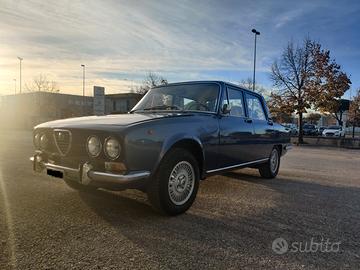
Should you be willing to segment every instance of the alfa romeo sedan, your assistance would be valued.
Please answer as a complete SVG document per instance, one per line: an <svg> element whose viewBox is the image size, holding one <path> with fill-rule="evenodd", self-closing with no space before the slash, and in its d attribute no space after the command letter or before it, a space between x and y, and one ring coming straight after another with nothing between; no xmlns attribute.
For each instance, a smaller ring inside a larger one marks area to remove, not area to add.
<svg viewBox="0 0 360 270"><path fill-rule="evenodd" d="M289 130L282 126L273 122L269 114L264 98L260 95L232 84L219 81L204 81L169 84L151 89L128 114L84 117L46 122L35 127L33 137L35 153L31 159L34 171L61 178L71 187L80 191L87 191L100 188L111 190L138 189L147 193L149 200L155 209L169 215L184 213L194 202L199 186L199 182L208 176L245 167L257 168L263 178L273 178L278 174L281 156L291 148Z"/></svg>

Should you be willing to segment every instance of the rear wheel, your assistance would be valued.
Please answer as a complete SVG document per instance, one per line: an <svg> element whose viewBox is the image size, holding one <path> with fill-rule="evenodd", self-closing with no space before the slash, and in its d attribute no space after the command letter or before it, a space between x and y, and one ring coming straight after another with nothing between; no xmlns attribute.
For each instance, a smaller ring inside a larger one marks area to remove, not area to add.
<svg viewBox="0 0 360 270"><path fill-rule="evenodd" d="M267 178L273 178L277 176L279 170L280 164L280 153L278 148L276 147L275 146L272 150L268 161L259 167L259 172L262 177Z"/></svg>
<svg viewBox="0 0 360 270"><path fill-rule="evenodd" d="M147 190L148 197L154 208L163 213L170 215L175 215L183 213L190 208L194 201L198 190L199 182L199 170L197 161L191 153L184 149L176 148L168 153L163 159L158 169L156 174L151 181Z"/></svg>

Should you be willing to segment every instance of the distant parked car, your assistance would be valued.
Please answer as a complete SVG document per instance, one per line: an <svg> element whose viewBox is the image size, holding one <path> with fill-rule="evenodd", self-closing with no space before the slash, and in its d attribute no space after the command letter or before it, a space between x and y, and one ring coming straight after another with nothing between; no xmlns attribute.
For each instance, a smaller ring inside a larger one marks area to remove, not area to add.
<svg viewBox="0 0 360 270"><path fill-rule="evenodd" d="M292 135L293 136L298 134L298 129L296 125L291 123L286 123L282 124L282 125L290 130L290 135Z"/></svg>
<svg viewBox="0 0 360 270"><path fill-rule="evenodd" d="M305 124L303 127L303 134L306 135L312 136L316 136L318 131L317 130L316 126L312 124Z"/></svg>
<svg viewBox="0 0 360 270"><path fill-rule="evenodd" d="M345 132L341 126L330 126L323 130L322 136L323 135L325 137L341 137L345 136Z"/></svg>
<svg viewBox="0 0 360 270"><path fill-rule="evenodd" d="M317 132L318 130L318 135L322 136L320 135L322 135L324 130L328 128L325 126L320 126L319 128L318 126Z"/></svg>

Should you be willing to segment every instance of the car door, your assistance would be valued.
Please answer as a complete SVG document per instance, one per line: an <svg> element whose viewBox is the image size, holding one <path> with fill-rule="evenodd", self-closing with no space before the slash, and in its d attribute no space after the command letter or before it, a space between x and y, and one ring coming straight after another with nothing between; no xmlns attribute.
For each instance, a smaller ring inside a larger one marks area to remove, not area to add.
<svg viewBox="0 0 360 270"><path fill-rule="evenodd" d="M265 109L265 102L260 96L246 92L245 96L247 113L249 119L251 119L253 124L254 130L254 143L253 154L254 160L258 160L269 157L273 146L274 134L273 122L269 119Z"/></svg>
<svg viewBox="0 0 360 270"><path fill-rule="evenodd" d="M253 157L252 154L252 144L254 133L252 122L246 116L243 92L242 90L231 87L227 87L226 91L223 96L221 107L222 109L224 104L227 104L230 110L227 114L222 113L219 122L220 135L219 140L218 162L219 168L222 168L236 165L251 161Z"/></svg>

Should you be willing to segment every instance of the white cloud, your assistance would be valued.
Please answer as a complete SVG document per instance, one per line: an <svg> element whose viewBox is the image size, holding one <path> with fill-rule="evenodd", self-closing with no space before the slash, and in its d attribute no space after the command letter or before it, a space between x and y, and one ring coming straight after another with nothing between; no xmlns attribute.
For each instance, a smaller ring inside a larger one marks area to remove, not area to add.
<svg viewBox="0 0 360 270"><path fill-rule="evenodd" d="M257 66L259 71L267 71L269 63L285 43L284 34L279 31L273 31L274 26L280 28L302 16L314 8L315 4L303 4L302 9L296 7L286 1L273 2L267 1L200 1L183 0L179 1L156 1L144 0L140 1L96 0L82 1L78 0L56 1L29 0L25 1L0 0L0 93L7 93L13 90L13 78L18 76L18 66L17 55L24 57L24 81L29 81L35 75L42 73L50 74L57 79L60 86L65 92L78 92L77 88L81 88L81 71L80 64L86 64L88 89L95 83L102 83L110 89L128 89L130 76L138 83L142 75L151 70L157 71L176 80L211 78L205 75L207 71L224 70L246 72L252 70L253 45L253 37L250 30L254 27L260 30L258 58ZM121 74L128 78L125 82Z"/></svg>
<svg viewBox="0 0 360 270"><path fill-rule="evenodd" d="M303 13L303 10L301 9L295 9L284 13L277 17L275 26L276 28L280 28L288 23L289 23L295 19L299 18Z"/></svg>
<svg viewBox="0 0 360 270"><path fill-rule="evenodd" d="M105 1L88 1L84 2L76 1L59 2L55 1L2 1L0 12L0 27L4 30L0 38L1 48L7 51L3 62L15 64L12 71L15 77L17 67L13 60L18 55L24 56L24 80L30 80L33 75L41 72L57 74L61 85L69 88L71 83L76 87L75 77L80 75L80 64L85 63L89 70L89 76L101 71L116 71L140 73L144 73L148 70L172 71L176 70L191 71L218 69L248 69L251 65L251 54L246 43L241 43L241 34L238 41L233 41L231 29L223 28L224 24L234 22L222 18L214 8L203 4L199 5L188 2L157 2L143 1L139 2ZM3 80L8 74L1 74ZM241 23L236 23L240 30Z"/></svg>

